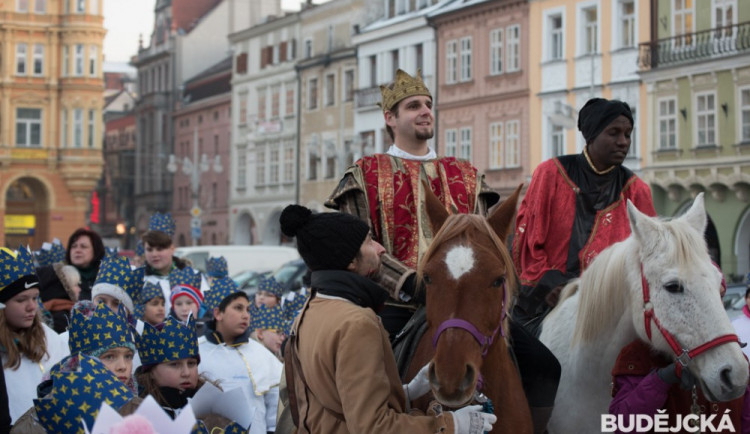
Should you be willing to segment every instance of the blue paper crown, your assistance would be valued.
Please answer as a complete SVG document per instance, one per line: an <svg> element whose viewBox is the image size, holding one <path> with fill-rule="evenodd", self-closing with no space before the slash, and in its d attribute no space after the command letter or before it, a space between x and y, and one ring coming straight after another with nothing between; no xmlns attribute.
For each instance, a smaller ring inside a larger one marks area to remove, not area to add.
<svg viewBox="0 0 750 434"><path fill-rule="evenodd" d="M162 214L156 211L151 217L149 222L148 231L154 230L163 232L169 236L170 238L173 237L176 229L176 225L170 213Z"/></svg>
<svg viewBox="0 0 750 434"><path fill-rule="evenodd" d="M228 270L227 261L225 257L222 256L218 257L209 257L206 263L206 273L213 278L220 278L228 276Z"/></svg>
<svg viewBox="0 0 750 434"><path fill-rule="evenodd" d="M285 299L283 306L283 315L285 320L289 321L293 321L297 315L304 306L309 297L309 293L304 293L292 292L289 297Z"/></svg>
<svg viewBox="0 0 750 434"><path fill-rule="evenodd" d="M275 306L270 308L264 305L262 305L254 312L251 321L251 329L274 330L286 333L288 327L283 317L283 313L280 306Z"/></svg>
<svg viewBox="0 0 750 434"><path fill-rule="evenodd" d="M65 258L66 251L60 241L56 239L51 243L45 243L40 250L36 251L35 254L39 266L45 266L54 264L56 262L62 262Z"/></svg>
<svg viewBox="0 0 750 434"><path fill-rule="evenodd" d="M270 277L267 279L263 279L258 286L258 290L266 291L280 298L282 297L283 287L278 283L274 277Z"/></svg>
<svg viewBox="0 0 750 434"><path fill-rule="evenodd" d="M142 240L138 240L137 245L136 243L135 254L138 256L143 256L145 253L145 248Z"/></svg>
<svg viewBox="0 0 750 434"><path fill-rule="evenodd" d="M211 310L214 308L219 307L219 304L227 297L235 293L241 291L235 281L228 276L221 278L213 279L211 283L211 290L205 295L204 304L207 309Z"/></svg>
<svg viewBox="0 0 750 434"><path fill-rule="evenodd" d="M27 247L19 246L19 249L15 252L9 249L5 248L0 249L0 292L10 284L25 276L35 274L32 254L31 254Z"/></svg>
<svg viewBox="0 0 750 434"><path fill-rule="evenodd" d="M143 281L143 270L139 269L135 270L132 269L127 258L123 256L119 256L111 258L104 258L101 262L94 285L103 284L109 284L120 288L125 291L131 300L135 300L137 296Z"/></svg>
<svg viewBox="0 0 750 434"><path fill-rule="evenodd" d="M146 323L142 332L136 343L141 361L143 365L153 365L193 357L198 357L199 353L196 334L195 323L192 316L187 324L183 323L169 315L159 329Z"/></svg>
<svg viewBox="0 0 750 434"><path fill-rule="evenodd" d="M142 305L147 303L152 299L156 297L160 297L164 298L164 293L162 287L158 284L154 283L150 281L146 281L140 291L137 298L137 303Z"/></svg>
<svg viewBox="0 0 750 434"><path fill-rule="evenodd" d="M131 391L108 369L96 358L85 356L78 356L78 362L73 370L66 370L60 365L69 361L64 359L50 371L53 384L51 392L45 398L33 400L38 420L47 432L64 434L71 433L84 433L82 422L91 430L102 403L105 402L117 410L134 397Z"/></svg>
<svg viewBox="0 0 750 434"><path fill-rule="evenodd" d="M201 275L194 269L188 266L187 266L182 269L175 269L170 272L168 278L171 289L178 285L185 285L200 290L201 284Z"/></svg>
<svg viewBox="0 0 750 434"><path fill-rule="evenodd" d="M119 252L119 248L115 247L105 247L105 258L112 258L117 257Z"/></svg>
<svg viewBox="0 0 750 434"><path fill-rule="evenodd" d="M103 352L112 348L125 347L135 351L135 346L122 306L118 313L113 312L110 308L103 304L94 305L89 302L85 304L77 304L73 309L71 314L70 333L68 342L71 354L81 353L98 357ZM89 316L83 311L87 309L93 309L93 313Z"/></svg>

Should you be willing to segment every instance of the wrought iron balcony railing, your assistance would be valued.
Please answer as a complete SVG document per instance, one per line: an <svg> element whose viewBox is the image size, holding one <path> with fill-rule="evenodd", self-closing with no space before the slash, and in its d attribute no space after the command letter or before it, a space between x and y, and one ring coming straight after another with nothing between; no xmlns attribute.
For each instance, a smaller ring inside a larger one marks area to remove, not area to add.
<svg viewBox="0 0 750 434"><path fill-rule="evenodd" d="M639 69L645 70L715 59L750 51L750 21L737 24L675 36L639 44Z"/></svg>

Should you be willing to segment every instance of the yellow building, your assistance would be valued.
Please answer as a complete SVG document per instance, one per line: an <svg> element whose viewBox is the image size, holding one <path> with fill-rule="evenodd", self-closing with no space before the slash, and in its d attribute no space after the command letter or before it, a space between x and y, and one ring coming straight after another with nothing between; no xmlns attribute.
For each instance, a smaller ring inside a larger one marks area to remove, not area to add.
<svg viewBox="0 0 750 434"><path fill-rule="evenodd" d="M66 242L69 235L77 228L87 224L86 216L90 206L90 197L102 171L102 116L103 98L102 49L105 32L103 25L102 0L14 0L0 3L0 170L0 244L16 248L21 242L37 248L44 242L56 237Z"/></svg>

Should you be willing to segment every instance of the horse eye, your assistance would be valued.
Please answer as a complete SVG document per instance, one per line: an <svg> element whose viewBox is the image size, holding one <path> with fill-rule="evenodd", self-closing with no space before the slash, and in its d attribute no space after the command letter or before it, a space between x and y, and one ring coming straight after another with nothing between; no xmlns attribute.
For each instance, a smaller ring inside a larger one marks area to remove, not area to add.
<svg viewBox="0 0 750 434"><path fill-rule="evenodd" d="M684 288L681 283L677 282L670 282L666 284L665 283L664 288L665 290L671 293L682 293L684 292Z"/></svg>
<svg viewBox="0 0 750 434"><path fill-rule="evenodd" d="M506 280L504 276L502 276L493 281L492 286L495 287L500 287L504 285Z"/></svg>

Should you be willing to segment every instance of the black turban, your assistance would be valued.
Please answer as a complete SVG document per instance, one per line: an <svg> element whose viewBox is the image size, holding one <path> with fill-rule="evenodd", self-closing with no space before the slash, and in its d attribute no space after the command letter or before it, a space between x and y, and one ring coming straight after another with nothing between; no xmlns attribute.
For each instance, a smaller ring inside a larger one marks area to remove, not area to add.
<svg viewBox="0 0 750 434"><path fill-rule="evenodd" d="M369 232L369 226L362 220L352 215L339 212L334 212L314 214L308 208L297 205L289 205L282 212L280 218L281 231L288 236L296 236L298 251L310 270L345 270L358 253Z"/></svg>
<svg viewBox="0 0 750 434"><path fill-rule="evenodd" d="M633 126L633 118L631 110L627 103L617 100L609 100L601 98L593 98L588 100L579 112L578 127L584 137L587 144L591 142L614 120L621 115L626 117Z"/></svg>

